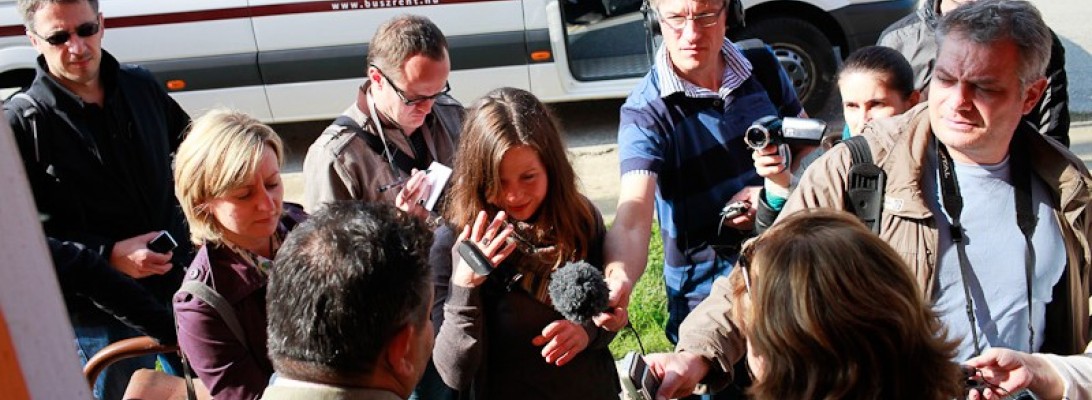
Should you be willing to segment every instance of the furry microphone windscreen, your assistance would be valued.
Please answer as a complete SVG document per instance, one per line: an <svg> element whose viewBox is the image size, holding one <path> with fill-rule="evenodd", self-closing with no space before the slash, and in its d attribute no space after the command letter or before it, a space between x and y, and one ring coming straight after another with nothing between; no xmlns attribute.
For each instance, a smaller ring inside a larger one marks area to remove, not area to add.
<svg viewBox="0 0 1092 400"><path fill-rule="evenodd" d="M608 309L609 288L601 271L584 261L570 262L552 273L548 290L555 309L570 321L583 324L588 321L594 316Z"/></svg>

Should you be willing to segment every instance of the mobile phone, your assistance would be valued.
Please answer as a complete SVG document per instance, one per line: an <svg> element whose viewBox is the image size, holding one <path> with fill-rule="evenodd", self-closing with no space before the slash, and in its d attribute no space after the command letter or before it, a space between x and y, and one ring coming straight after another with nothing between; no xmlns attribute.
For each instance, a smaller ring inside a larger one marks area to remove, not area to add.
<svg viewBox="0 0 1092 400"><path fill-rule="evenodd" d="M462 240L457 246L457 250L462 258L464 259L476 274L483 276L488 276L493 270L492 264L491 264L486 257L474 243L469 240Z"/></svg>
<svg viewBox="0 0 1092 400"><path fill-rule="evenodd" d="M621 365L618 371L622 376L623 390L626 400L653 400L658 390L661 383L659 379L650 370L642 355L632 351L625 355L621 362Z"/></svg>
<svg viewBox="0 0 1092 400"><path fill-rule="evenodd" d="M741 200L727 204L726 204L722 210L722 220L728 220L737 217L744 214L749 210L751 206L749 202L744 200Z"/></svg>
<svg viewBox="0 0 1092 400"><path fill-rule="evenodd" d="M177 247L177 243L167 230L162 230L157 236L147 243L147 248L155 253L165 254L170 252Z"/></svg>

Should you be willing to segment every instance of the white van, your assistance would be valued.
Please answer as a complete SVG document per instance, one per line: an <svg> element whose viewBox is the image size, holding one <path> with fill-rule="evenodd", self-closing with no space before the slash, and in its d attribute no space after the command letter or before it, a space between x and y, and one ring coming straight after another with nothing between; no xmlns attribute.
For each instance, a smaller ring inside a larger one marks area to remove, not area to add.
<svg viewBox="0 0 1092 400"><path fill-rule="evenodd" d="M292 0L100 0L100 8L107 20L103 47L121 61L140 64L150 69L191 115L219 104L241 109L269 123L330 119L342 111L363 79L367 43L381 22L400 13L423 14L436 23L448 38L453 72L450 78L453 95L465 103L500 85L526 89L548 102L624 97L649 68L652 50L639 8L641 0L369 0L347 1ZM810 112L815 112L827 100L839 60L857 47L872 44L887 25L913 10L916 0L745 0L747 27L729 32L733 39L757 37L772 45ZM13 0L0 0L0 88L27 86L32 77L36 53L30 45Z"/></svg>

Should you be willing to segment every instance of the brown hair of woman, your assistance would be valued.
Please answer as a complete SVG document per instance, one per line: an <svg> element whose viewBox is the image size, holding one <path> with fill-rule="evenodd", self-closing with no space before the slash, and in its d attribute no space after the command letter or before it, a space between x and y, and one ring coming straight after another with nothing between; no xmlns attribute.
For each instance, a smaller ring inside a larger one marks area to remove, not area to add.
<svg viewBox="0 0 1092 400"><path fill-rule="evenodd" d="M464 124L457 153L452 187L447 199L447 218L452 225L459 227L473 224L478 212L484 210L491 215L500 211L496 200L500 191L500 164L506 152L513 148L527 146L536 152L547 174L548 182L546 196L533 216L525 221L533 227L532 240L537 242L547 237L558 249L559 262L587 258L588 246L596 229L596 220L592 205L578 192L575 173L568 159L557 122L550 111L528 91L512 88L501 88L492 91L475 103L468 111Z"/></svg>
<svg viewBox="0 0 1092 400"><path fill-rule="evenodd" d="M743 249L740 266L731 275L733 315L748 340L756 383L750 390L754 399L926 399L945 400L963 396L959 368L952 360L956 344L945 340L944 329L922 294L908 268L896 252L851 215L830 210L807 210L787 217ZM749 274L750 292L742 274Z"/></svg>

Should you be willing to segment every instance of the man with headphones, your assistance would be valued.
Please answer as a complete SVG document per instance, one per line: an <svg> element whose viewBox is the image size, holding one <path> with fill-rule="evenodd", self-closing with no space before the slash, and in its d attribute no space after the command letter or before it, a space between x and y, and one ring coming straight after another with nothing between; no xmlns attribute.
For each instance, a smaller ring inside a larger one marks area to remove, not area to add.
<svg viewBox="0 0 1092 400"><path fill-rule="evenodd" d="M752 228L755 208L720 225L720 210L728 201L751 201L763 182L754 169L750 152L743 140L744 131L756 120L767 115L806 116L785 72L775 62L754 63L725 36L728 30L743 27L743 7L739 0L648 0L644 8L653 31L658 27L663 33L663 44L656 52L653 68L633 90L621 110L619 134L621 181L617 215L606 241L607 276L611 289L611 309L595 318L597 323L609 329L620 329L628 319L626 311L631 289L645 269L654 208L659 218L664 250L664 276L667 288L669 315L666 331L671 342L678 342L678 325L700 301L708 295L714 278L726 275L739 254L722 251L720 258L713 249L736 249ZM775 87L763 86L762 81L781 82ZM776 71L754 69L757 64ZM771 76L775 79L759 79L756 75ZM773 58L767 47L762 55Z"/></svg>

